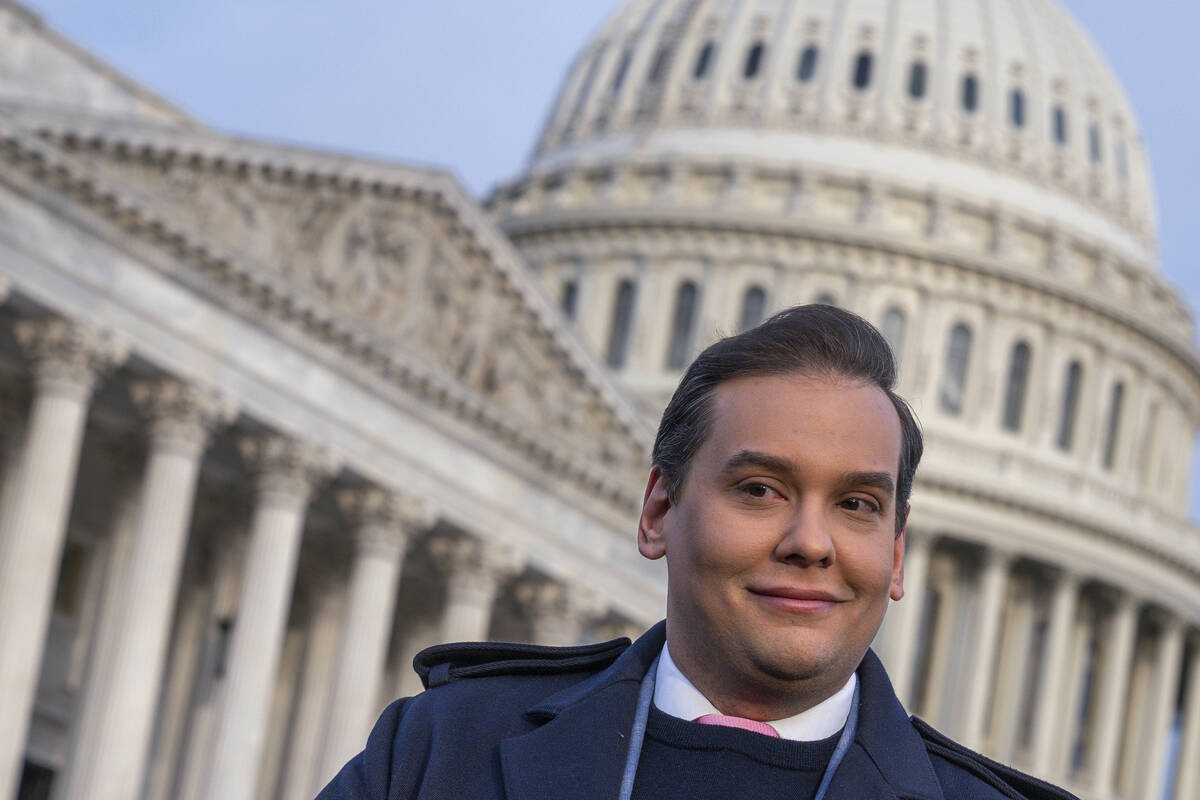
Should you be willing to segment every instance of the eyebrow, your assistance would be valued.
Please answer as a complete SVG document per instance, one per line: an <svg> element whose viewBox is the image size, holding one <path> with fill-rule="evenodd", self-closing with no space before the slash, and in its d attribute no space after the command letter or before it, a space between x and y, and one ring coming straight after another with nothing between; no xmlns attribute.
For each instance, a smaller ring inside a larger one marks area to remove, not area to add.
<svg viewBox="0 0 1200 800"><path fill-rule="evenodd" d="M724 475L745 467L757 467L779 473L795 472L799 469L794 462L788 459L753 450L742 450L730 457L721 469L720 474ZM844 473L840 478L840 483L845 486L863 486L876 488L886 493L889 499L895 495L895 482L888 472L862 471Z"/></svg>

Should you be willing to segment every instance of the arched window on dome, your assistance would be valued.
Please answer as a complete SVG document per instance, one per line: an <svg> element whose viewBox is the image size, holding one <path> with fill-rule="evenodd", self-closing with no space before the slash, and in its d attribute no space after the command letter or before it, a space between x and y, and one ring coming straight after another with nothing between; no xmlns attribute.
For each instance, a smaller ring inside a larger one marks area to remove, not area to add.
<svg viewBox="0 0 1200 800"><path fill-rule="evenodd" d="M1100 129L1098 124L1094 122L1089 125L1089 153L1091 162L1095 165L1099 165L1102 161L1102 142Z"/></svg>
<svg viewBox="0 0 1200 800"><path fill-rule="evenodd" d="M1024 341L1019 341L1013 346L1010 356L1008 376L1003 410L1002 427L1007 431L1017 432L1021 430L1030 372L1031 354L1030 345Z"/></svg>
<svg viewBox="0 0 1200 800"><path fill-rule="evenodd" d="M628 71L632 57L632 48L627 48L623 52L616 71L614 75L611 87L611 91L615 94L621 89Z"/></svg>
<svg viewBox="0 0 1200 800"><path fill-rule="evenodd" d="M1066 146L1068 139L1068 125L1066 111L1062 105L1056 105L1053 110L1052 115L1053 134L1055 140L1059 146Z"/></svg>
<svg viewBox="0 0 1200 800"><path fill-rule="evenodd" d="M626 362L636 297L636 286L632 280L626 279L620 282L616 292L607 351L607 362L609 366L618 369L624 366Z"/></svg>
<svg viewBox="0 0 1200 800"><path fill-rule="evenodd" d="M1102 465L1107 470L1111 470L1115 462L1120 431L1124 401L1125 389L1123 382L1118 382L1113 385L1110 393L1108 415L1105 434Z"/></svg>
<svg viewBox="0 0 1200 800"><path fill-rule="evenodd" d="M963 76L961 86L961 95L960 99L963 110L969 113L974 113L978 110L979 104L979 82L977 76L973 73L968 73Z"/></svg>
<svg viewBox="0 0 1200 800"><path fill-rule="evenodd" d="M699 291L695 282L685 280L677 290L671 335L666 360L666 368L674 370L684 369L691 350L697 314Z"/></svg>
<svg viewBox="0 0 1200 800"><path fill-rule="evenodd" d="M1074 360L1067 367L1063 389L1056 442L1059 449L1065 452L1069 452L1073 446L1083 378L1083 366L1078 360Z"/></svg>
<svg viewBox="0 0 1200 800"><path fill-rule="evenodd" d="M1123 183L1127 182L1129 177L1127 151L1124 140L1118 140L1115 145L1115 162L1118 179Z"/></svg>
<svg viewBox="0 0 1200 800"><path fill-rule="evenodd" d="M663 78L670 60L671 50L669 47L663 46L656 53L647 77L647 82L653 85L659 83Z"/></svg>
<svg viewBox="0 0 1200 800"><path fill-rule="evenodd" d="M1147 415L1144 433L1140 440L1137 462L1138 473L1141 485L1147 487L1153 484L1153 455L1156 449L1159 433L1160 404L1156 401L1151 403Z"/></svg>
<svg viewBox="0 0 1200 800"><path fill-rule="evenodd" d="M799 57L797 69L797 80L801 83L807 83L811 81L815 75L819 59L819 49L815 44L810 44L804 48Z"/></svg>
<svg viewBox="0 0 1200 800"><path fill-rule="evenodd" d="M956 416L962 413L965 399L972 343L972 332L966 324L960 323L952 328L948 341L941 383L939 390L939 400L941 408L948 413Z"/></svg>
<svg viewBox="0 0 1200 800"><path fill-rule="evenodd" d="M891 348L893 353L897 369L899 371L906 333L907 321L905 312L898 307L894 306L885 311L882 321L881 332Z"/></svg>
<svg viewBox="0 0 1200 800"><path fill-rule="evenodd" d="M1016 129L1024 129L1026 122L1026 101L1024 91L1020 88L1013 88L1010 93L1009 100L1009 113L1011 125Z"/></svg>
<svg viewBox="0 0 1200 800"><path fill-rule="evenodd" d="M855 59L852 77L852 83L855 89L862 91L866 90L870 85L872 77L873 61L873 54L869 51L864 50L860 52Z"/></svg>
<svg viewBox="0 0 1200 800"><path fill-rule="evenodd" d="M759 324L765 316L766 302L766 290L760 286L755 285L747 288L743 295L738 331L743 332Z"/></svg>
<svg viewBox="0 0 1200 800"><path fill-rule="evenodd" d="M760 40L754 42L748 51L745 59L743 71L743 77L748 80L754 79L759 73L761 68L765 50L765 44Z"/></svg>
<svg viewBox="0 0 1200 800"><path fill-rule="evenodd" d="M692 74L693 80L701 80L707 76L715 51L715 45L711 40L704 44L697 57Z"/></svg>
<svg viewBox="0 0 1200 800"><path fill-rule="evenodd" d="M926 63L920 59L912 62L909 72L908 91L910 98L914 100L920 100L926 97L928 72Z"/></svg>
<svg viewBox="0 0 1200 800"><path fill-rule="evenodd" d="M564 316L570 320L574 320L576 315L578 296L578 281L574 279L569 279L562 284L560 298L560 308Z"/></svg>

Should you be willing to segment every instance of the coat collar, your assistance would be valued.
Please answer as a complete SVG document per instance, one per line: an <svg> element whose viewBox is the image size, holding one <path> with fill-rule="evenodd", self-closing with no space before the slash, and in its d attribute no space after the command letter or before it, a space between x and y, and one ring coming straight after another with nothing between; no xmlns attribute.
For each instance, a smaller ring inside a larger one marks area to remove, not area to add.
<svg viewBox="0 0 1200 800"><path fill-rule="evenodd" d="M500 750L507 800L533 800L548 797L611 798L617 796L628 751L629 740L640 683L665 643L665 622L660 622L644 634L606 669L581 682L548 697L525 712L538 727L528 733L502 741ZM870 650L859 667L860 701L859 725L854 746L849 750L829 789L828 800L860 800L864 797L885 799L945 800L923 743L893 691L883 667Z"/></svg>

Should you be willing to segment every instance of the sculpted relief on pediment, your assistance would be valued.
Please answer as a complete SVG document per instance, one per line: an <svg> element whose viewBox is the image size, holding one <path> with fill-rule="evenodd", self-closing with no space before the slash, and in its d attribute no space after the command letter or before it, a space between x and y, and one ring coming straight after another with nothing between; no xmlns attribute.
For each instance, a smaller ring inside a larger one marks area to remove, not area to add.
<svg viewBox="0 0 1200 800"><path fill-rule="evenodd" d="M151 165L127 162L118 165L123 179L185 214L197 230L236 254L282 275L290 284L360 322L391 347L428 364L499 409L519 427L536 430L567 448L574 457L618 470L641 469L644 456L597 391L592 388L513 288L500 278L499 268L478 256L471 258L459 253L444 220L415 200L350 191L339 187L268 179L256 173L212 172L187 162Z"/></svg>

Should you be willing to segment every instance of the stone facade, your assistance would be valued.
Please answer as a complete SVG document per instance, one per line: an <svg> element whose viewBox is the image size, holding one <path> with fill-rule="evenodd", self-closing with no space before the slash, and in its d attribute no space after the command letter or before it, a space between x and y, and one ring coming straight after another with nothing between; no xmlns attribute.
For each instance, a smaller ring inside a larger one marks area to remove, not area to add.
<svg viewBox="0 0 1200 800"><path fill-rule="evenodd" d="M508 638L556 644L636 633L663 613L663 565L639 559L632 538L655 418L683 363L711 338L794 302L831 300L876 321L898 348L902 384L926 425L928 452L914 493L903 602L892 609L877 645L906 704L965 742L1098 798L1193 798L1200 789L1200 532L1185 521L1188 450L1200 416L1200 370L1189 313L1155 268L1152 194L1131 111L1100 57L1053 2L1029 2L1018 19L992 1L993 36L971 12L944 28L921 2L902 0L893 25L856 3L755 0L636 0L610 21L570 74L528 171L480 206L445 174L217 135L55 34L22 6L0 1L0 693L0 797L145 799L308 798L362 742L373 718L389 700L420 689L408 664L421 647L442 640ZM1013 131L1002 87L1013 81L1034 121L1062 107L1077 134L1061 145L1039 124ZM955 68L929 76L929 103L904 93L914 61ZM1096 162L1083 119L1102 122L1106 157ZM977 112L955 107L970 73L983 100ZM871 81L855 89L861 53L877 51Z"/></svg>

